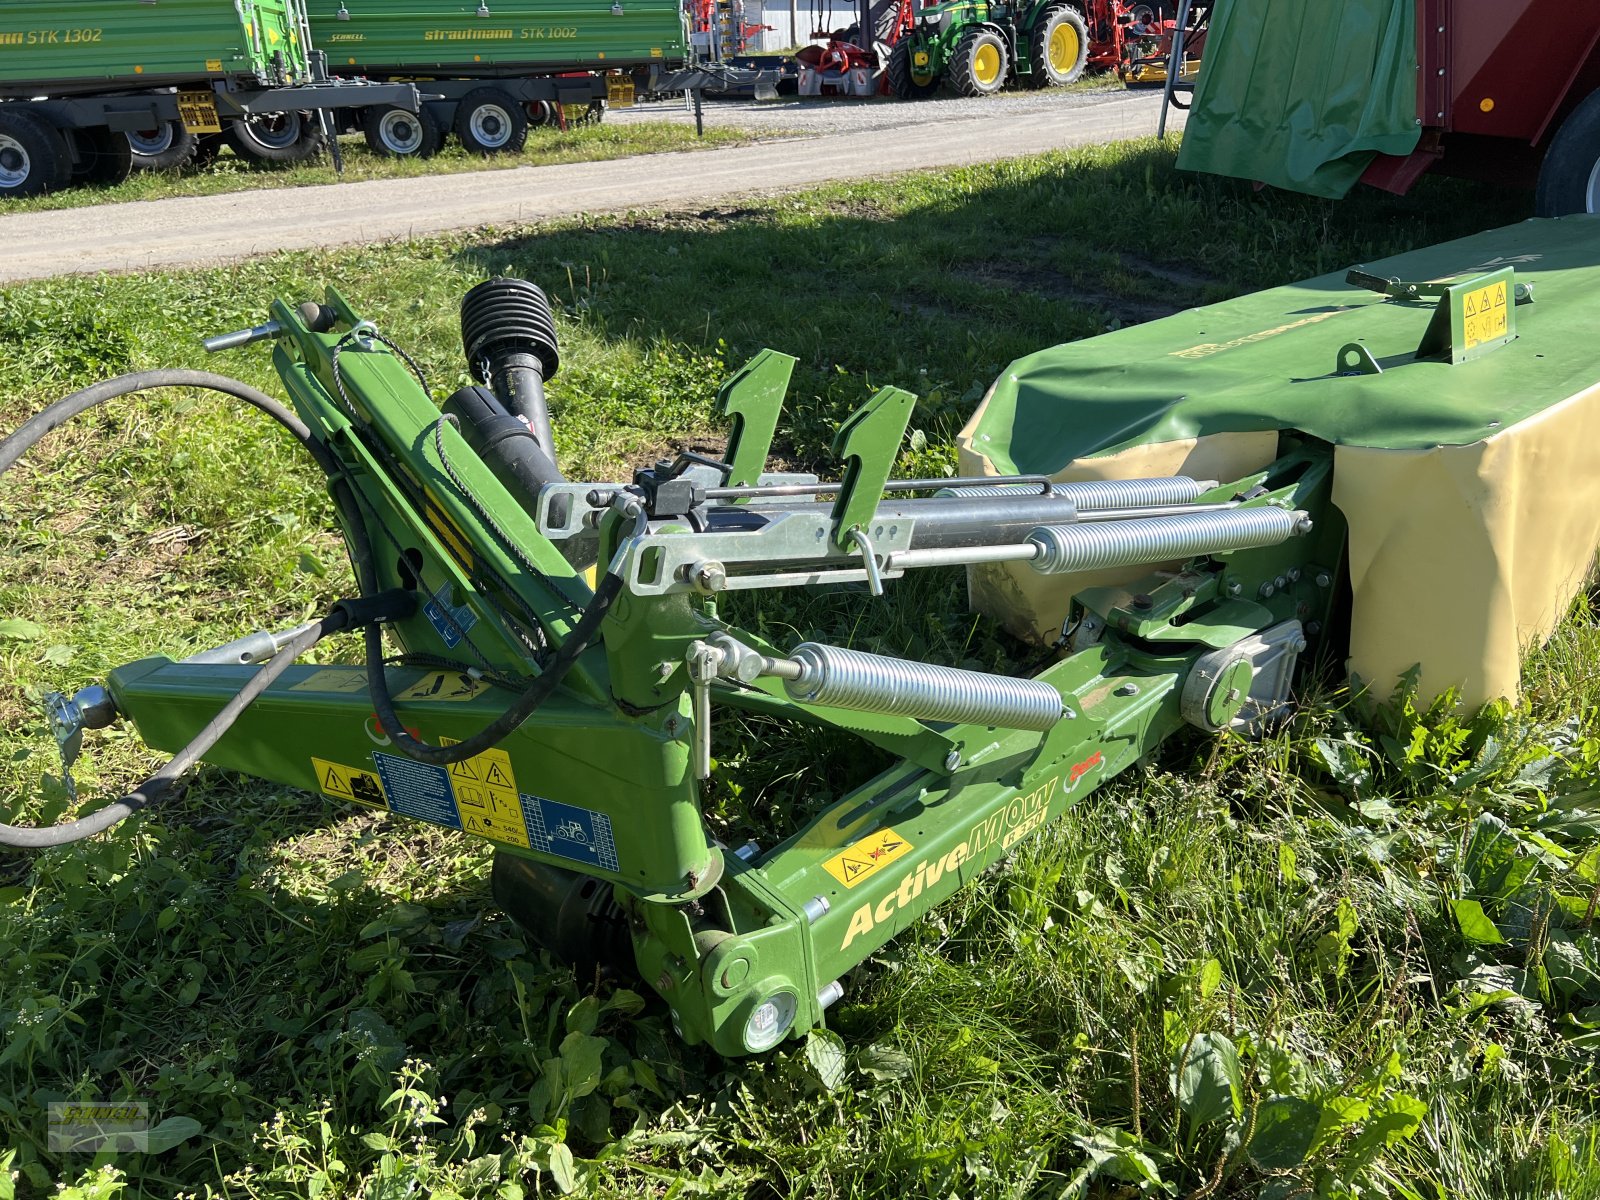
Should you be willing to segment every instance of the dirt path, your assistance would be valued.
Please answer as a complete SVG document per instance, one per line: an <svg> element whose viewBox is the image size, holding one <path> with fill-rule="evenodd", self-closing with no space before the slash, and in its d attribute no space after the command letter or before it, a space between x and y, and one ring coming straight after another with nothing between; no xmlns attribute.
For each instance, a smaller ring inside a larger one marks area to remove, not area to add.
<svg viewBox="0 0 1600 1200"><path fill-rule="evenodd" d="M858 106L875 123L864 127L843 108L834 117L842 131L707 151L654 155L618 160L162 200L56 211L0 215L0 283L76 273L116 272L200 265L280 251L409 238L486 225L510 225L584 213L696 204L732 196L779 192L829 182L943 166L955 166L1154 134L1160 97L1151 93L1091 92L1061 95L1053 104L1040 94L978 101ZM1175 113L1171 128L1181 128L1183 113ZM718 121L739 122L732 110Z"/></svg>

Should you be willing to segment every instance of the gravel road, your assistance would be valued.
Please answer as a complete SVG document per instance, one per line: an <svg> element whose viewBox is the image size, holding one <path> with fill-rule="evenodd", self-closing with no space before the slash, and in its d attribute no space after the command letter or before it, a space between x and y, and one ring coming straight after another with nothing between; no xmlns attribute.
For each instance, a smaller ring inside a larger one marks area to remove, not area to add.
<svg viewBox="0 0 1600 1200"><path fill-rule="evenodd" d="M719 102L707 106L708 120L719 125L806 133L721 149L641 156L626 159L149 201L75 209L0 215L0 283L60 275L199 266L291 249L321 248L417 237L487 225L506 226L586 213L696 205L737 196L767 195L829 182L1000 159L1154 134L1160 107L1158 92L1075 91L1012 94L972 100ZM621 121L694 119L676 106L654 106L613 115ZM1181 130L1183 113L1175 112L1168 128Z"/></svg>

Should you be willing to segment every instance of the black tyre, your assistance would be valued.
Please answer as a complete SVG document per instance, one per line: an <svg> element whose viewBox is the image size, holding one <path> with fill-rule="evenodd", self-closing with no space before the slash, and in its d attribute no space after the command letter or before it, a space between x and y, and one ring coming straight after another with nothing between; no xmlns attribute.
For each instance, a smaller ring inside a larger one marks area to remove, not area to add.
<svg viewBox="0 0 1600 1200"><path fill-rule="evenodd" d="M71 160L64 137L56 127L35 114L9 105L0 109L0 197L27 197L57 190L67 185L71 178Z"/></svg>
<svg viewBox="0 0 1600 1200"><path fill-rule="evenodd" d="M525 145L529 121L524 108L499 88L485 87L470 91L458 104L454 122L454 133L469 153L485 156L506 153L519 153Z"/></svg>
<svg viewBox="0 0 1600 1200"><path fill-rule="evenodd" d="M1564 120L1550 143L1538 175L1535 196L1535 214L1542 217L1600 212L1600 90L1587 96Z"/></svg>
<svg viewBox="0 0 1600 1200"><path fill-rule="evenodd" d="M417 113L395 106L376 107L366 110L362 122L362 131L368 145L375 154L395 158L414 157L424 159L434 157L442 147L444 135L439 123L424 105Z"/></svg>
<svg viewBox="0 0 1600 1200"><path fill-rule="evenodd" d="M1065 85L1079 79L1085 68L1089 46L1089 36L1083 17L1075 8L1064 4L1047 7L1034 24L1029 55L1029 86L1035 88Z"/></svg>
<svg viewBox="0 0 1600 1200"><path fill-rule="evenodd" d="M932 96L938 89L939 79L927 50L908 37L895 44L888 58L887 74L891 92L898 98L903 100L920 99ZM919 54L923 61L919 64L916 60Z"/></svg>
<svg viewBox="0 0 1600 1200"><path fill-rule="evenodd" d="M130 131L123 136L130 146L133 165L138 170L158 170L181 169L191 164L195 159L200 139L180 122L175 120L162 123L149 130Z"/></svg>
<svg viewBox="0 0 1600 1200"><path fill-rule="evenodd" d="M238 154L261 161L282 164L303 162L315 157L323 150L326 138L314 113L291 110L279 113L259 114L244 118L232 118L227 121L225 135L228 142Z"/></svg>
<svg viewBox="0 0 1600 1200"><path fill-rule="evenodd" d="M1007 51L1001 37L991 29L979 28L966 33L958 43L947 72L948 81L958 93L965 96L983 96L995 94L1003 87L1008 73Z"/></svg>
<svg viewBox="0 0 1600 1200"><path fill-rule="evenodd" d="M72 182L111 186L124 182L133 171L133 149L127 137L102 126L71 131L78 159L71 169Z"/></svg>

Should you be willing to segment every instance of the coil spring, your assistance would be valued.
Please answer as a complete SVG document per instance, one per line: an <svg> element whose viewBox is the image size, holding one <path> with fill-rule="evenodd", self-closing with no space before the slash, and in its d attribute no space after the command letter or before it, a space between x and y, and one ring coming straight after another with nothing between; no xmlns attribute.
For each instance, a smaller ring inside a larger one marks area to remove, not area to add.
<svg viewBox="0 0 1600 1200"><path fill-rule="evenodd" d="M1038 549L1030 564L1042 575L1160 562L1202 554L1275 545L1311 528L1307 514L1269 506L1187 515L1179 515L1066 526L1047 526L1033 530L1026 539Z"/></svg>
<svg viewBox="0 0 1600 1200"><path fill-rule="evenodd" d="M1166 477L1057 483L1052 484L1052 495L1072 500L1082 511L1098 511L1189 503L1215 484L1186 477ZM944 488L934 494L939 497L987 497L1041 494L1038 486L1030 483Z"/></svg>
<svg viewBox="0 0 1600 1200"><path fill-rule="evenodd" d="M983 724L1015 729L1048 730L1063 718L1064 708L1061 694L1048 683L1029 679L1017 679L898 659L810 642L795 649L792 659L802 667L799 679L785 681L786 692L795 700L855 710L931 720Z"/></svg>

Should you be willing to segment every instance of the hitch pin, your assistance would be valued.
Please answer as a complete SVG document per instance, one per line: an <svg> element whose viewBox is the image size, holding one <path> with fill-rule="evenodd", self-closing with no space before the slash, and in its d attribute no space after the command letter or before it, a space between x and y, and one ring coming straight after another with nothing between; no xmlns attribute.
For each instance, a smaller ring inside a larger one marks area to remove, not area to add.
<svg viewBox="0 0 1600 1200"><path fill-rule="evenodd" d="M276 319L247 329L215 335L202 340L202 345L207 352L214 353L244 346L259 341L278 336L282 331L282 326Z"/></svg>

